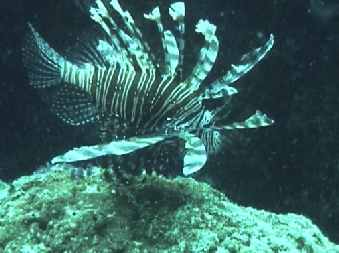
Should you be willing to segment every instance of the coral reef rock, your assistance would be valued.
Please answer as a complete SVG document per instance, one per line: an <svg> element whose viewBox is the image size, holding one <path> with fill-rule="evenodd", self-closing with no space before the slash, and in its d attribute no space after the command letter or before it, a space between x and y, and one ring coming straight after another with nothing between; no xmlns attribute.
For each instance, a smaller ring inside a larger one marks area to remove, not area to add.
<svg viewBox="0 0 339 253"><path fill-rule="evenodd" d="M248 207L243 207L233 203L222 194L208 185L189 178L168 179L155 175L143 175L129 178L123 185L114 180L108 180L105 171L100 168L93 168L91 175L78 179L72 178L70 171L59 165L49 170L21 178L9 184L0 182L0 252L101 252L136 252L215 252L219 253L242 252L327 252L339 252L339 247L329 241L310 220L300 215L292 214L277 214Z"/></svg>

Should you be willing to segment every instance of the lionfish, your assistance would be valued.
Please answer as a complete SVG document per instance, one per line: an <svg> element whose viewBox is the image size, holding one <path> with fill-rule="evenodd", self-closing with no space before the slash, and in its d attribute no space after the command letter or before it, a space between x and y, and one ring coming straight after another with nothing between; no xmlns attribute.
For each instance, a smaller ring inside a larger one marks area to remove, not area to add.
<svg viewBox="0 0 339 253"><path fill-rule="evenodd" d="M242 56L238 65L231 65L231 69L220 78L209 84L203 84L214 64L218 53L219 43L216 33L216 27L207 20L199 20L194 30L203 36L205 41L196 64L189 76L183 78L183 72L185 41L185 4L177 1L169 6L169 15L175 23L175 31L165 30L161 17L159 7L154 8L149 14L143 14L146 19L154 22L160 35L163 51L161 60L157 60L129 12L123 9L117 0L96 0L95 5L89 8L90 18L96 23L105 37L84 43L81 47L82 53L73 61L53 49L30 24L23 55L24 63L27 69L30 83L35 89L57 89L56 95L50 101L52 109L60 119L71 125L78 126L96 122L112 126L116 132L116 137L97 145L75 148L52 159L51 163L71 163L108 155L122 156L172 138L177 138L184 143L183 174L188 175L197 171L204 166L208 155L217 151L223 143L223 133L227 130L268 126L274 122L265 114L259 111L243 121L225 125L216 125L216 119L220 118L231 97L239 92L231 85L248 72L269 52L275 42L272 34L264 45ZM221 105L211 109L206 105L205 101L222 101Z"/></svg>

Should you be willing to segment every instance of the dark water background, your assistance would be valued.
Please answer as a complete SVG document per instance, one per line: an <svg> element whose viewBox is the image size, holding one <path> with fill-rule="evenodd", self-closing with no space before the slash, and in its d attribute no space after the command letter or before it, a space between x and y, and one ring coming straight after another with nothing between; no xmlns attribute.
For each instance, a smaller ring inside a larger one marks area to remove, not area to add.
<svg viewBox="0 0 339 253"><path fill-rule="evenodd" d="M316 9L311 10L309 0L290 1L284 0L192 0L187 2L187 44L189 44L186 68L188 73L200 48L201 39L194 33L194 25L199 18L207 18L217 25L221 46L217 65L210 77L211 81L224 73L230 64L236 62L242 54L259 45L272 33L276 36L275 48L265 60L236 84L242 93L233 100L231 117L240 121L258 109L268 113L277 123L269 128L236 132L229 137L231 141L222 154L211 158L208 165L198 177L208 181L238 203L283 213L290 212L301 213L310 218L334 241L339 242L339 35L339 17L334 13L327 14ZM65 48L71 45L74 38L89 28L88 18L69 0L3 0L0 6L0 179L10 180L22 175L26 175L55 155L75 146L91 143L93 135L90 128L74 128L66 126L51 113L36 92L29 86L21 61L20 49L27 22L31 21L40 33L56 48ZM170 1L139 1L125 0L123 6L129 9L137 22L141 22L145 37L153 38L154 33L150 24L142 20L142 15L158 3L165 11ZM336 1L323 1L329 6Z"/></svg>

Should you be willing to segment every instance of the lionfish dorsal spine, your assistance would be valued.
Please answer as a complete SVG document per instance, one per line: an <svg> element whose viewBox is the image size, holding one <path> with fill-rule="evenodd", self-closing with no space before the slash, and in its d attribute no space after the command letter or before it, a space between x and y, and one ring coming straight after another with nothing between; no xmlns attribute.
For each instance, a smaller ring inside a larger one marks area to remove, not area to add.
<svg viewBox="0 0 339 253"><path fill-rule="evenodd" d="M126 55L129 60L129 67L134 67L144 68L146 67L151 68L155 67L153 61L154 57L150 51L150 47L143 39L140 31L135 24L132 17L128 11L123 11L118 1L117 0L113 0L108 3L102 0L96 0L96 7L90 7L90 16L93 20L99 24L99 25L108 36L117 49L121 51ZM113 17L117 15L120 16L125 26L125 29L119 27Z"/></svg>
<svg viewBox="0 0 339 253"><path fill-rule="evenodd" d="M185 81L192 91L195 91L199 89L202 83L205 79L211 70L214 64L218 54L219 46L219 42L217 37L215 34L216 30L216 26L212 24L206 20L199 20L196 26L196 33L200 33L204 36L205 40L205 45L201 48L198 61L194 68L192 73Z"/></svg>
<svg viewBox="0 0 339 253"><path fill-rule="evenodd" d="M144 17L147 19L152 21L156 23L157 27L158 30L161 36L162 45L164 54L164 58L163 71L164 75L175 75L176 73L176 69L179 63L179 51L178 47L177 42L172 32L168 30L164 30L164 27L161 20L161 16L160 12L159 7L155 7L149 14L145 14Z"/></svg>
<svg viewBox="0 0 339 253"><path fill-rule="evenodd" d="M255 113L243 121L239 122L234 122L230 124L222 126L214 126L210 129L212 129L220 131L230 130L239 129L246 129L253 128L264 127L272 125L275 122L264 113L258 110Z"/></svg>
<svg viewBox="0 0 339 253"><path fill-rule="evenodd" d="M143 53L141 57L145 57L145 61L149 64L153 66L154 64L154 57L146 40L143 39L141 31L135 23L133 18L129 12L127 11L123 11L118 1L119 0L111 0L110 4L122 18L128 30L128 31L136 41L140 50L141 53Z"/></svg>
<svg viewBox="0 0 339 253"><path fill-rule="evenodd" d="M274 36L271 34L269 38L265 44L261 47L255 49L245 54L241 57L240 62L236 65L231 65L231 69L224 75L207 86L203 93L201 95L201 99L216 99L222 97L231 96L238 93L237 89L229 85L235 82L250 71L257 64L261 61L272 48L274 44Z"/></svg>
<svg viewBox="0 0 339 253"><path fill-rule="evenodd" d="M185 81L178 84L176 86L171 93L166 99L162 106L153 117L153 126L157 124L161 118L175 107L171 101L175 96L175 101L185 104L184 106L177 108L176 115L176 125L188 125L191 123L200 121L206 111L201 111L202 107L201 102L191 96L196 92L209 73L213 66L217 56L219 47L219 42L215 34L216 28L214 25L204 20L200 20L197 25L196 30L198 33L202 33L205 39L205 46L201 49L199 59L192 73ZM199 123L192 124L192 128L199 125ZM182 102L188 100L187 104ZM160 97L157 95L155 99Z"/></svg>
<svg viewBox="0 0 339 253"><path fill-rule="evenodd" d="M184 60L185 42L185 38L184 38L186 30L185 27L185 3L183 2L178 2L171 4L171 5L169 9L169 13L172 18L176 23L176 32L178 33L177 37L176 37L179 50L179 59L178 70L178 74L181 81L183 78L183 68Z"/></svg>

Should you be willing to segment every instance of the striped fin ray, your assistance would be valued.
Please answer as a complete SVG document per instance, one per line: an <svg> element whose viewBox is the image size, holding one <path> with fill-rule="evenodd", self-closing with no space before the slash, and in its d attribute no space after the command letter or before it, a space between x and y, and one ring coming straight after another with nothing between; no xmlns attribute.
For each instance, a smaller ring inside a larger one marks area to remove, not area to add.
<svg viewBox="0 0 339 253"><path fill-rule="evenodd" d="M195 94L192 94L191 90L187 89L187 85L185 83L181 83L177 84L175 80L175 76L171 76L165 75L162 82L160 84L156 95L152 101L151 109L157 108L156 113L154 113L149 121L147 122L146 127L155 127L159 122L163 121L168 118L172 118L175 119L175 124L170 124L170 127L180 127L184 128L185 122L188 118L191 118L198 113L202 109L202 105L197 98Z"/></svg>
<svg viewBox="0 0 339 253"><path fill-rule="evenodd" d="M178 47L177 42L172 32L168 30L164 31L164 29L163 25L161 21L161 16L160 12L159 7L155 7L149 14L145 14L144 17L149 20L154 21L157 25L158 30L161 35L161 37L164 53L164 72L165 74L174 75L177 67L179 63L179 51Z"/></svg>
<svg viewBox="0 0 339 253"><path fill-rule="evenodd" d="M104 40L99 40L97 45L96 48L97 50L100 54L103 59L107 62L109 66L113 65L118 62L120 62L118 63L124 62L124 55L119 52L118 50L119 48L113 44L113 45Z"/></svg>
<svg viewBox="0 0 339 253"><path fill-rule="evenodd" d="M179 61L178 70L180 78L181 81L183 77L183 67L184 59L185 41L184 37L185 33L185 3L183 2L178 2L171 4L171 5L169 9L169 13L172 18L176 23L176 28L178 35L176 37L179 49Z"/></svg>
<svg viewBox="0 0 339 253"><path fill-rule="evenodd" d="M52 164L59 163L68 163L80 161L88 160L107 155L122 155L130 153L135 151L155 144L166 139L162 136L152 136L150 137L132 137L128 139L113 141L107 144L96 145L90 146L84 146L77 148L75 148L61 155L57 156L52 159Z"/></svg>
<svg viewBox="0 0 339 253"><path fill-rule="evenodd" d="M89 32L81 34L77 39L76 44L71 47L66 49L64 53L67 59L73 63L79 65L87 64L89 63L98 66L109 66L111 63L106 57L107 48L104 53L100 50L103 48L99 48L99 46L103 40L98 38L99 36L101 37L104 35L96 29L94 29ZM110 53L116 54L115 52L113 53L110 49Z"/></svg>
<svg viewBox="0 0 339 253"><path fill-rule="evenodd" d="M201 84L207 76L211 70L215 62L218 53L219 47L219 42L215 34L216 30L216 26L210 23L206 20L200 20L196 26L196 33L200 33L204 36L205 40L205 46L201 49L199 59L190 77L188 77L185 81L189 86L192 91L198 90Z"/></svg>
<svg viewBox="0 0 339 253"><path fill-rule="evenodd" d="M63 85L56 93L51 100L51 109L57 116L59 118L70 125L77 126L83 125L89 123L93 123L97 118L97 112L95 104L91 97L85 92L79 88L72 85Z"/></svg>
<svg viewBox="0 0 339 253"><path fill-rule="evenodd" d="M102 105L103 97L102 98L104 88L106 84L105 79L108 75L107 74L107 69L105 68L100 68L100 67L96 69L96 76L97 84L94 84L93 90L94 88L95 90L95 100L97 103L97 105ZM102 107L100 106L99 106L97 107ZM98 84L100 85L97 85Z"/></svg>
<svg viewBox="0 0 339 253"><path fill-rule="evenodd" d="M136 122L136 127L138 128L140 127L143 116L145 115L148 108L146 108L146 105L145 100L148 99L151 88L155 83L156 78L156 74L154 69L150 69L152 70L146 70L145 72L146 78L144 82L140 87L140 91L141 89L143 92L140 97L138 101L137 100L138 103L136 107L139 108L137 115L138 115Z"/></svg>
<svg viewBox="0 0 339 253"><path fill-rule="evenodd" d="M119 84L119 83L116 82L118 78L118 72L121 71L122 67L118 67L118 65L114 63L111 67L107 68L97 69L97 79L100 84L96 86L96 97L97 105L101 110L101 114L104 115L108 113L109 114L110 112L107 107L112 105L112 97L110 96L112 89L116 89Z"/></svg>
<svg viewBox="0 0 339 253"><path fill-rule="evenodd" d="M134 71L130 71L127 73L128 75L125 80L126 80L121 87L121 91L116 93L116 99L113 99L114 103L114 107L116 108L115 112L118 111L120 116L122 116L124 120L128 120L128 114L127 116L128 110L128 96L129 92L133 89L130 89L133 87L134 81L137 76L137 75L136 71L132 70Z"/></svg>
<svg viewBox="0 0 339 253"><path fill-rule="evenodd" d="M178 110L176 113L176 121L176 125L184 128L188 127L189 128L195 128L199 126L200 119L201 120L204 116L205 112L204 112L202 104L196 99L188 99L186 103L180 108Z"/></svg>
<svg viewBox="0 0 339 253"><path fill-rule="evenodd" d="M67 83L79 87L85 91L90 92L91 88L92 79L95 74L95 67L90 63L84 63L80 66L69 61L66 61L61 70L61 72L62 80ZM99 67L100 69L105 68L103 67Z"/></svg>
<svg viewBox="0 0 339 253"><path fill-rule="evenodd" d="M145 115L145 111L150 108L146 108L146 104L145 100L147 100L149 95L149 91L153 85L156 78L156 70L152 68L150 69L141 69L141 71L136 71L131 69L119 68L119 71L114 71L117 72L117 80L116 84L114 88L116 92L111 92L112 96L109 100L111 102L109 110L111 114L117 114L124 120L130 122L133 126L138 128ZM111 80L106 84L110 87ZM108 92L104 93L107 94Z"/></svg>
<svg viewBox="0 0 339 253"><path fill-rule="evenodd" d="M220 131L209 128L204 128L201 134L201 138L206 148L208 154L216 154L221 148L222 147L224 138Z"/></svg>
<svg viewBox="0 0 339 253"><path fill-rule="evenodd" d="M40 35L34 28L30 23L28 26L30 31L26 33L25 39L26 43L23 49L23 62L25 67L28 71L28 75L30 83L33 87L38 88L44 88L51 87L57 85L63 80L61 75L63 66L65 65L66 61L61 55L52 48L49 45Z"/></svg>
<svg viewBox="0 0 339 253"><path fill-rule="evenodd" d="M110 4L114 9L121 17L127 28L130 34L135 41L135 42L138 46L139 53L141 54L142 62L146 64L148 65L146 66L154 66L154 56L151 52L150 47L147 42L143 39L142 34L138 27L136 25L131 15L128 11L123 11L118 1L119 0L111 0Z"/></svg>
<svg viewBox="0 0 339 253"><path fill-rule="evenodd" d="M90 18L97 23L98 23L101 28L108 37L112 46L112 48L114 47L118 53L119 51L121 55L122 55L120 64L123 65L130 65L132 68L132 64L133 60L130 57L129 53L125 46L123 45L123 41L117 35L120 30L118 26L109 13L102 0L96 0L97 7L91 7L89 11L90 13ZM108 49L107 45L105 45L101 44L101 45L106 47L105 50L109 50Z"/></svg>
<svg viewBox="0 0 339 253"><path fill-rule="evenodd" d="M135 80L137 81L136 83L134 93L133 92L131 99L128 101L132 102L131 109L131 114L130 121L134 123L136 123L138 120L139 122L142 115L140 111L141 111L141 106L139 102L143 102L141 101L145 99L144 98L145 94L143 94L143 87L145 84L147 80L148 75L147 74L145 71L142 71L142 72L138 79Z"/></svg>
<svg viewBox="0 0 339 253"><path fill-rule="evenodd" d="M230 97L238 93L238 90L234 87L228 85L221 82L219 82L212 85L209 85L199 97L199 100L216 99L224 97Z"/></svg>
<svg viewBox="0 0 339 253"><path fill-rule="evenodd" d="M100 102L102 107L103 107L103 111L107 112L109 114L114 115L118 115L126 121L126 115L121 112L119 114L119 106L124 106L127 102L125 98L126 91L129 91L133 82L130 80L133 80L135 74L135 70L130 68L127 66L121 66L117 65L113 71L113 69L105 75L110 76L105 83L102 83L102 86L105 86L105 91ZM125 112L126 114L126 109Z"/></svg>
<svg viewBox="0 0 339 253"><path fill-rule="evenodd" d="M158 123L160 121L166 118L165 113L167 111L171 109L176 105L170 102L173 100L173 95L176 91L178 88L175 84L173 75L164 75L161 80L157 87L152 87L157 89L153 92L153 97L151 101L151 105L150 110L155 110L156 109L155 113L152 114L150 119L149 119L145 125L145 128L154 128Z"/></svg>
<svg viewBox="0 0 339 253"><path fill-rule="evenodd" d="M237 90L229 85L233 83L239 79L244 75L250 71L257 63L259 63L272 48L274 43L274 36L271 34L269 39L264 46L257 48L246 54L242 56L238 65L232 65L230 70L222 77L218 79L208 86L202 96L206 98L218 98L235 94Z"/></svg>
<svg viewBox="0 0 339 253"><path fill-rule="evenodd" d="M222 131L226 130L243 129L253 128L264 127L272 125L275 122L265 114L257 110L256 113L248 118L242 122L235 122L231 124L225 126L219 127L215 126L204 128L202 128L201 138L206 148L208 154L215 154L220 150L223 145L224 137Z"/></svg>
<svg viewBox="0 0 339 253"><path fill-rule="evenodd" d="M185 150L186 152L184 158L183 174L186 176L194 173L201 169L205 164L207 160L207 155L204 144L200 138L192 134L188 133L183 133L178 136L178 137L184 140L185 140Z"/></svg>
<svg viewBox="0 0 339 253"><path fill-rule="evenodd" d="M149 146L153 145L162 141L170 136L147 136L145 137L132 137L128 139L113 141L107 144L88 146L84 146L77 148L75 148L61 155L54 157L51 161L52 164L61 163L69 163L93 159L99 157L109 155L124 155ZM204 166L207 160L207 155L204 144L199 137L189 133L181 133L178 137L184 140L186 153L184 157L184 161L183 174L186 176L196 172Z"/></svg>
<svg viewBox="0 0 339 253"><path fill-rule="evenodd" d="M192 128L196 128L201 127L209 123L205 123L208 118L208 122L213 118L216 113L205 109L203 104L199 98L196 93L193 92L189 89L187 89L187 85L184 83L180 83L178 86L178 93L171 93L181 105L180 107L177 107L175 112L176 126L180 128L185 128L187 127Z"/></svg>
<svg viewBox="0 0 339 253"><path fill-rule="evenodd" d="M235 122L231 124L219 127L212 127L212 129L217 130L229 130L238 129L253 128L264 127L272 125L275 122L265 114L260 111L256 111L256 113L251 116L244 121L242 122Z"/></svg>
<svg viewBox="0 0 339 253"><path fill-rule="evenodd" d="M129 59L132 64L136 65L140 68L146 67L150 68L154 67L151 53L149 47L147 43L143 41L141 33L136 26L132 17L128 11L123 11L118 1L116 0L111 0L108 4L107 0L96 0L97 8L92 7L90 10L92 19L101 25L102 29L111 37L114 44L118 47L123 47L127 52ZM122 20L125 26L125 30L119 27L116 21L112 17L117 16L113 13L118 14Z"/></svg>
<svg viewBox="0 0 339 253"><path fill-rule="evenodd" d="M179 60L179 52L176 40L172 32L168 30L167 29L164 33L165 55L165 67L167 67L165 74L175 75L177 66L178 66Z"/></svg>

